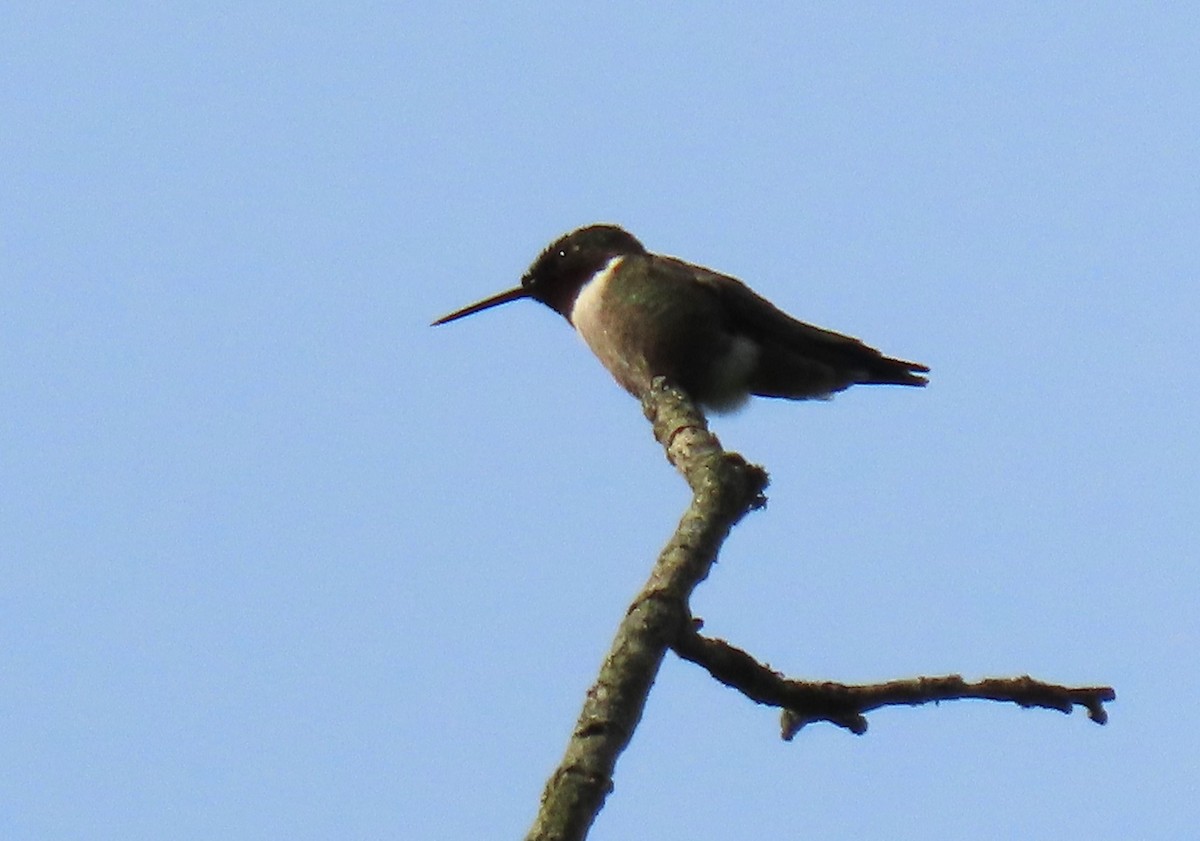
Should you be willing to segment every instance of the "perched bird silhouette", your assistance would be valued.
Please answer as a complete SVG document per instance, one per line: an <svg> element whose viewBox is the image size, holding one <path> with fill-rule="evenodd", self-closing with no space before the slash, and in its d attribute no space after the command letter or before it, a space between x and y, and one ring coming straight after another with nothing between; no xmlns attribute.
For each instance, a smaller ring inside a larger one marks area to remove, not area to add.
<svg viewBox="0 0 1200 841"><path fill-rule="evenodd" d="M789 316L735 278L673 257L648 252L639 240L618 226L599 223L571 231L552 243L537 258L515 287L433 321L440 325L522 297L538 300L566 318L620 385L639 399L659 375L685 390L695 401L716 412L737 409L752 395L796 400L826 397L857 384L926 385L926 365L889 357L855 338L810 325Z"/></svg>

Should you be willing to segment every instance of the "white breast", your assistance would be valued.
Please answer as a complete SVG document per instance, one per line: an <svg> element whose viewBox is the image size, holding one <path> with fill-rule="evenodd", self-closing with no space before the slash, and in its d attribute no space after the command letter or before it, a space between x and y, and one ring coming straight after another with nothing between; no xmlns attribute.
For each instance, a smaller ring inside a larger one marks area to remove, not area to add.
<svg viewBox="0 0 1200 841"><path fill-rule="evenodd" d="M598 335L603 329L599 316L606 287L614 272L625 258L617 255L609 260L582 289L574 301L570 314L570 321L585 339L590 335Z"/></svg>

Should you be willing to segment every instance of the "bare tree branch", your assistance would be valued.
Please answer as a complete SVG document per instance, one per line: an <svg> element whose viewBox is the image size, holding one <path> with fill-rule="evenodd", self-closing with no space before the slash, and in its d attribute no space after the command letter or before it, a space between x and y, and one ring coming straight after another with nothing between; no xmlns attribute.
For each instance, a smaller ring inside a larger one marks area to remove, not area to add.
<svg viewBox="0 0 1200 841"><path fill-rule="evenodd" d="M913 706L950 700L979 699L1014 703L1027 708L1045 708L1070 713L1075 705L1086 707L1090 719L1101 725L1108 721L1103 702L1116 700L1112 687L1069 687L1046 683L1027 676L985 679L969 683L960 676L921 677L875 684L851 685L833 682L818 682L789 679L760 663L748 653L721 640L704 637L693 627L679 636L672 647L680 657L702 666L718 681L737 690L755 702L783 708L781 727L783 739L790 740L807 724L824 720L860 735L867 730L866 712L886 706Z"/></svg>
<svg viewBox="0 0 1200 841"><path fill-rule="evenodd" d="M763 665L748 653L725 642L700 635L688 603L693 590L707 576L730 529L748 512L765 505L766 472L735 454L724 452L702 415L686 396L659 379L643 399L643 408L671 462L683 474L693 492L692 501L620 625L595 683L589 690L561 762L549 779L527 841L582 841L611 790L615 762L632 737L667 648L707 669L715 679L741 692L757 703L782 707L782 736L789 740L809 722L827 721L861 735L867 728L865 713L884 706L917 705L969 698L1011 702L1021 706L1055 709L1068 713L1077 705L1084 706L1097 724L1107 721L1103 704L1116 698L1110 687L1065 687L1025 677L985 679L971 684L957 675L918 678L866 685L791 680Z"/></svg>
<svg viewBox="0 0 1200 841"><path fill-rule="evenodd" d="M762 469L748 464L738 455L724 452L707 427L706 420L685 395L658 382L644 400L644 408L669 459L684 476L693 490L692 502L657 561L649 579L628 610L593 686L589 691L561 763L549 779L528 841L573 841L584 838L612 786L613 769L641 717L645 701L667 648L686 629L690 619L688 601L693 590L707 575L719 549L734 524L749 511L763 505L767 477Z"/></svg>

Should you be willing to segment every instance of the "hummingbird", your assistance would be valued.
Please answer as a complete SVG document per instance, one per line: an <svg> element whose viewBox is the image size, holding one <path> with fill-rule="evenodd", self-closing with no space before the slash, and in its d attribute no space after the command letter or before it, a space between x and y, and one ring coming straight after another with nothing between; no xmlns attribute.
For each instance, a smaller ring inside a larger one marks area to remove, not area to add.
<svg viewBox="0 0 1200 841"><path fill-rule="evenodd" d="M650 253L636 237L614 224L592 224L565 234L544 249L521 278L519 285L435 320L435 327L511 301L531 297L564 316L615 379L629 394L641 399L655 376L663 376L707 409L718 412L737 410L752 396L792 399L825 399L855 384L926 385L927 365L889 357L857 339L796 320L733 277L669 256Z"/></svg>

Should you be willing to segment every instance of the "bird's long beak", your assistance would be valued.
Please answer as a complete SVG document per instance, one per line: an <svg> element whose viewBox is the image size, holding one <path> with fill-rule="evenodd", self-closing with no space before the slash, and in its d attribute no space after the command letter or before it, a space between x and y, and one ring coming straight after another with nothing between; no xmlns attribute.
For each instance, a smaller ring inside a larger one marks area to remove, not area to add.
<svg viewBox="0 0 1200 841"><path fill-rule="evenodd" d="M523 286L519 286L480 301L435 320L431 326L435 326L451 322L489 308L523 298L531 297L529 292Z"/></svg>

